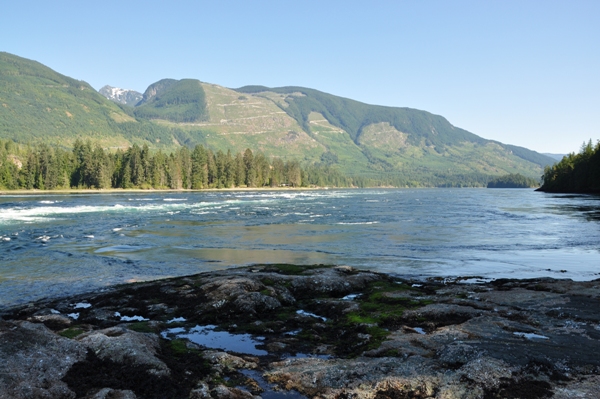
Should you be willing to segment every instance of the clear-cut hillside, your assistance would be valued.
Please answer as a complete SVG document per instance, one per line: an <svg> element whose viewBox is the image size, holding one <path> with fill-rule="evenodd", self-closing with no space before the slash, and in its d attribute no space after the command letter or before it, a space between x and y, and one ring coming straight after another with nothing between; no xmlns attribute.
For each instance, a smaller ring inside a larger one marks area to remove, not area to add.
<svg viewBox="0 0 600 399"><path fill-rule="evenodd" d="M206 120L186 123L175 123L165 119L154 121L162 126L182 131L189 141L225 150L230 149L234 152L242 152L247 148L263 152L267 155L289 159L293 158L311 161L318 160L326 148L307 134L297 122L271 100L261 96L243 95L233 90L212 84L201 83L206 97Z"/></svg>

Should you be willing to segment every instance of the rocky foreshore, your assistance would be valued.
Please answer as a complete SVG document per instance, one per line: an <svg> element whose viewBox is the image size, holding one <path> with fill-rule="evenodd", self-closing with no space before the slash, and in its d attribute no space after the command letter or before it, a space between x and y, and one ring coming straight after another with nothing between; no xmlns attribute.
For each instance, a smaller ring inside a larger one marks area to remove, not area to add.
<svg viewBox="0 0 600 399"><path fill-rule="evenodd" d="M434 279L417 281L339 266L260 265L117 287L104 292L40 302L0 311L0 398L201 398L230 399L275 398L371 399L436 398L600 398L600 280L585 282L552 279L477 281Z"/></svg>

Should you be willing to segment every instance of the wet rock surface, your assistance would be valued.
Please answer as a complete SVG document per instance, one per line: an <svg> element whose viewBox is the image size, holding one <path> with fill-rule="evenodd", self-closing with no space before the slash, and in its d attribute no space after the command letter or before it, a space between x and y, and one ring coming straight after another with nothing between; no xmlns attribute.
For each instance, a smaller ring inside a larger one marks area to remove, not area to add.
<svg viewBox="0 0 600 399"><path fill-rule="evenodd" d="M48 300L0 311L0 398L266 398L398 399L407 398L599 398L600 378L600 280L584 282L546 279L512 280L472 283L434 279L417 281L345 267L277 265L259 265L166 280L128 285L72 298Z"/></svg>

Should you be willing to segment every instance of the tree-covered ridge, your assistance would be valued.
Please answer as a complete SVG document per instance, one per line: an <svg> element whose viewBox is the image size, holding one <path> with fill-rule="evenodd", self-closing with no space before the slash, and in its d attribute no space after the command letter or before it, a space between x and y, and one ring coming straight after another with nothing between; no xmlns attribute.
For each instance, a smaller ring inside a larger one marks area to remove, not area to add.
<svg viewBox="0 0 600 399"><path fill-rule="evenodd" d="M526 177L520 174L510 174L498 177L488 182L487 188L531 188L539 186L539 182L534 179Z"/></svg>
<svg viewBox="0 0 600 399"><path fill-rule="evenodd" d="M567 155L559 162L550 167L546 167L542 177L543 183L539 190L547 192L566 193L600 193L600 140L593 146L591 139L588 143L584 143L578 154L572 153Z"/></svg>
<svg viewBox="0 0 600 399"><path fill-rule="evenodd" d="M170 79L165 79L150 86L146 91L142 100L134 111L135 116L139 118L150 119L162 119L178 123L187 123L205 120L208 118L206 106L206 95L200 81L192 79L183 79L178 81Z"/></svg>
<svg viewBox="0 0 600 399"><path fill-rule="evenodd" d="M219 150L215 152L200 145L193 148L182 147L169 155L160 151L152 153L147 145L142 146L134 145L125 151L121 150L112 153L89 141L77 140L71 152L59 147L42 144L32 147L19 145L9 140L0 140L0 189L49 189L105 189L114 188L133 189L195 189L249 187L270 187L289 186L293 187L326 186L347 187L352 182L333 167L322 164L315 164L304 167L296 160L284 161L278 158L269 161L261 152L254 153L249 149L236 154Z"/></svg>

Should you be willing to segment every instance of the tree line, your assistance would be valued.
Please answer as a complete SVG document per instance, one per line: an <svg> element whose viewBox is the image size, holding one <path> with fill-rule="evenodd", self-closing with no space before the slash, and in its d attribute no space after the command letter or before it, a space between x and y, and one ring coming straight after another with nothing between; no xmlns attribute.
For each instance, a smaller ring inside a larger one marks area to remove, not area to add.
<svg viewBox="0 0 600 399"><path fill-rule="evenodd" d="M488 182L487 188L531 188L539 186L539 182L534 179L527 177L517 173L518 174L510 174L498 177Z"/></svg>
<svg viewBox="0 0 600 399"><path fill-rule="evenodd" d="M304 167L296 160L268 159L264 154L247 149L242 153L234 154L220 150L214 151L201 145L192 148L182 147L169 154L159 151L151 152L147 145L139 146L135 144L126 150L109 151L90 141L76 140L72 150L46 144L40 144L33 147L20 145L9 140L0 140L0 189L37 189L41 190L62 189L107 189L114 188L133 189L191 189L288 186L293 187L324 186L346 187L352 184L351 180L329 165L323 164L312 164Z"/></svg>
<svg viewBox="0 0 600 399"><path fill-rule="evenodd" d="M570 193L600 193L600 141L598 141L594 147L591 140L587 143L584 142L578 154L572 153L567 155L560 161L552 166L547 166L542 177L543 181L540 191Z"/></svg>

